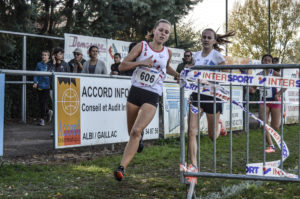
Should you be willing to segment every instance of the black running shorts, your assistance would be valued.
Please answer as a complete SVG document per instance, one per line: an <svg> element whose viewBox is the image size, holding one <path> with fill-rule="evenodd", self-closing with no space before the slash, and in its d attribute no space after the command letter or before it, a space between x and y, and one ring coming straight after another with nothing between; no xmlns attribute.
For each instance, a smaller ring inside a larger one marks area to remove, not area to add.
<svg viewBox="0 0 300 199"><path fill-rule="evenodd" d="M156 93L140 88L133 86L132 86L130 90L129 95L127 99L127 101L133 104L138 106L142 106L145 103L151 104L152 105L156 107L157 107L159 100L159 95Z"/></svg>
<svg viewBox="0 0 300 199"><path fill-rule="evenodd" d="M205 113L213 114L213 108L214 102L213 104L214 98L214 97L201 94L200 95L200 100L203 101L212 101L212 103L200 102L200 108L202 108ZM191 95L192 105L196 107L198 107L198 102L197 97L198 99L198 93L194 92ZM220 112L222 115L222 103L216 103L216 113ZM221 101L220 99L216 98L216 101Z"/></svg>

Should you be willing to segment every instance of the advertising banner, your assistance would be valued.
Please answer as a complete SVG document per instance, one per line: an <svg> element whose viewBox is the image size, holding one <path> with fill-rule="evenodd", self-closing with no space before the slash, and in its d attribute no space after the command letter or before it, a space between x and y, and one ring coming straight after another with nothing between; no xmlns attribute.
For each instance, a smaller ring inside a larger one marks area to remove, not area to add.
<svg viewBox="0 0 300 199"><path fill-rule="evenodd" d="M89 59L88 50L91 45L95 45L99 47L99 54L98 58L102 60L105 64L109 75L111 71L111 65L114 63L113 56L116 52L121 54L121 62L128 54L129 46L131 42L117 40L113 40L104 38L86 36L71 34L64 34L65 41L64 45L65 55L64 60L67 62L74 58L73 52L76 48L80 48L82 50L84 59L87 60ZM170 64L172 68L176 69L178 64L182 62L184 51L183 49L169 48L172 52L172 58ZM174 80L174 78L168 75L166 80Z"/></svg>
<svg viewBox="0 0 300 199"><path fill-rule="evenodd" d="M176 70L178 65L183 62L182 58L184 57L184 50L182 49L172 48L168 48L170 49L172 53L172 57L170 62L170 66L175 70ZM169 75L167 75L166 80L169 81L174 81L174 77Z"/></svg>
<svg viewBox="0 0 300 199"><path fill-rule="evenodd" d="M72 78L64 76L55 76L55 148L62 148L114 143L127 142L129 139L127 128L126 103L127 98L131 84L130 80L126 79L93 78L89 77L80 77ZM158 110L154 118L144 131L144 139L158 139L159 135L159 117Z"/></svg>
<svg viewBox="0 0 300 199"><path fill-rule="evenodd" d="M165 138L172 136L179 136L180 132L180 92L179 85L174 83L165 83L163 90L163 113L164 135ZM243 130L243 110L235 105L232 105L232 130ZM226 126L228 130L230 126L230 107L229 103L223 103L223 113L220 117ZM233 87L232 95L234 100L239 101L243 101L243 91L242 87ZM185 106L184 110L185 110L184 114L185 118L185 132L187 132L187 121L189 105L188 104L189 97L191 93L190 91L185 91ZM207 121L206 116L204 113L200 121L200 131L207 133ZM230 88L225 86L226 90Z"/></svg>
<svg viewBox="0 0 300 199"><path fill-rule="evenodd" d="M299 119L299 89L290 88L286 90L284 94L284 104L283 106L285 113L286 111L285 124L291 124L298 123ZM285 69L284 72L284 77L293 78L299 79L299 70L297 69Z"/></svg>
<svg viewBox="0 0 300 199"><path fill-rule="evenodd" d="M4 133L4 104L5 88L5 76L4 74L0 74L0 156L3 156L3 149L4 145L3 143Z"/></svg>
<svg viewBox="0 0 300 199"><path fill-rule="evenodd" d="M65 40L64 47L65 52L64 55L64 60L67 62L74 58L73 52L76 48L80 48L82 51L84 60L89 60L88 50L90 46L94 45L98 47L99 51L98 58L104 62L105 64L107 61L107 40L104 38L86 36L71 34L66 34L65 32L64 36Z"/></svg>
<svg viewBox="0 0 300 199"><path fill-rule="evenodd" d="M120 53L121 57L121 62L128 54L128 53L130 42L122 41L107 39L107 70L109 74L111 71L111 65L114 64L114 54L116 53Z"/></svg>

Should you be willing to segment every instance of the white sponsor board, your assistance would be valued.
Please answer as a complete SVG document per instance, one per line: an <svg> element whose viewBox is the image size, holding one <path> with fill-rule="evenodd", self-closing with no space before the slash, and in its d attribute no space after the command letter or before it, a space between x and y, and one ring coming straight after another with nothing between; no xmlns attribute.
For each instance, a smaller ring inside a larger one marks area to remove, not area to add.
<svg viewBox="0 0 300 199"><path fill-rule="evenodd" d="M174 83L165 83L163 90L163 111L164 133L164 137L177 136L180 134L180 96L179 85ZM232 130L243 130L243 110L235 105L232 105ZM221 114L221 117L228 130L230 126L230 107L229 103L224 103L223 108L223 114ZM242 101L243 97L243 89L240 87L233 87L232 95L234 100L238 101ZM185 110L184 114L185 118L185 133L187 130L188 103L189 95L192 93L189 91L185 91L185 106L184 110ZM200 121L200 131L207 132L207 121L206 116L204 113ZM225 88L229 88L225 86Z"/></svg>
<svg viewBox="0 0 300 199"><path fill-rule="evenodd" d="M107 39L103 38L86 36L71 34L69 34L65 33L64 36L65 40L64 47L65 52L64 55L64 60L67 62L74 58L73 52L76 48L80 48L82 51L84 60L89 60L88 51L89 47L93 45L98 46L99 50L98 58L106 63L107 61Z"/></svg>
<svg viewBox="0 0 300 199"><path fill-rule="evenodd" d="M172 57L170 61L170 66L175 70L176 70L178 65L183 62L182 58L184 57L184 50L182 49L172 48L168 48L170 49L172 53ZM174 81L174 77L173 76L167 75L166 80L170 81Z"/></svg>
<svg viewBox="0 0 300 199"><path fill-rule="evenodd" d="M130 43L131 42L122 41L107 39L107 65L108 73L112 72L111 71L111 65L114 64L114 54L116 53L120 53L121 57L121 61L128 55L128 51Z"/></svg>
<svg viewBox="0 0 300 199"><path fill-rule="evenodd" d="M126 115L126 102L131 84L129 79L118 79L83 77L72 78L63 76L55 76L55 147L60 148L75 147L93 145L126 142L129 140ZM159 121L158 108L156 114L151 122L144 131L144 139L146 140L159 138Z"/></svg>
<svg viewBox="0 0 300 199"><path fill-rule="evenodd" d="M104 62L107 68L108 74L111 72L111 65L114 63L113 56L116 52L121 54L121 61L128 55L129 46L131 42L117 40L113 40L104 38L85 36L73 34L64 33L65 42L64 46L65 54L64 60L67 62L74 58L73 52L76 48L80 48L82 50L84 59L89 60L88 50L91 45L95 45L99 47L99 54L98 58ZM172 60L170 61L170 65L175 71L178 64L182 62L184 51L183 49L169 48L172 52ZM174 78L168 75L166 80L174 80Z"/></svg>
<svg viewBox="0 0 300 199"><path fill-rule="evenodd" d="M284 94L284 110L286 111L285 124L291 124L298 123L299 109L299 89L295 89L289 88L291 89L287 89ZM284 76L290 78L299 78L299 70L297 69L284 69ZM296 104L291 104L294 103Z"/></svg>

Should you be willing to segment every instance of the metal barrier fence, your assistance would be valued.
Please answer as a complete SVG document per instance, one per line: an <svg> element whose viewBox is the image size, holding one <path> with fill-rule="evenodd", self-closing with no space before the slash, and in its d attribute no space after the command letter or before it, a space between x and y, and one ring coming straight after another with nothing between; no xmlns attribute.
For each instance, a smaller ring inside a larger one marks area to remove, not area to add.
<svg viewBox="0 0 300 199"><path fill-rule="evenodd" d="M205 65L201 66L195 66L191 68L191 71L185 71L182 74L182 81L180 87L180 169L181 183L190 184L188 193L187 194L187 198L196 198L195 189L194 191L196 181L190 181L188 182L186 177L193 178L201 177L224 178L232 179L251 180L274 181L300 182L300 124L299 122L298 141L298 176L293 178L285 177L276 177L266 176L264 171L262 176L241 174L233 174L232 155L233 154L232 147L232 122L231 124L233 102L232 95L232 82L226 82L230 87L228 98L228 102L230 103L230 114L229 145L229 169L228 173L217 173L216 163L217 159L216 152L216 102L216 84L213 83L213 103L214 120L213 152L213 172L202 172L200 158L201 157L200 150L201 139L200 138L200 122L198 122L197 156L198 161L197 162L198 172L189 172L186 166L186 162L185 145L185 136L184 127L185 123L184 118L184 96L185 90L188 80L184 79L187 74L191 72L195 83L193 91L198 93L198 110L200 110L201 99L199 102L201 87L201 77L196 77L201 74L201 70L210 70L213 68L217 70L227 69L231 71L227 74L232 74L233 69L258 69L300 69L300 64L271 64L273 65L264 64L260 65L235 65L209 66ZM263 105L264 109L263 128L263 161L262 166L265 170L266 160L266 154L265 150L266 146L266 130L269 130L268 125L266 127L266 80L261 86L263 89ZM246 164L249 165L249 114L247 114L245 119L246 127L245 129L246 133ZM246 88L246 102L243 110L249 110L249 88L251 85L247 80ZM280 132L281 136L281 146L278 147L282 149L285 147L283 139L284 135L283 132L283 122L281 122ZM283 162L285 157L284 150L281 150L281 160L277 163L280 163L280 168L283 169ZM283 82L283 70L281 70L281 78L280 82ZM283 121L283 110L281 107L281 121ZM198 111L198 121L200 120L200 111ZM300 96L300 90L299 85L295 85L299 91ZM300 109L299 112L298 121L300 121ZM283 103L283 96L281 99L281 106ZM210 72L214 74L219 72ZM265 70L264 71L264 76L266 76ZM255 74L251 76L255 78ZM300 105L300 97L299 101L298 105ZM300 76L298 83L300 83ZM280 83L283 89L282 83Z"/></svg>
<svg viewBox="0 0 300 199"><path fill-rule="evenodd" d="M28 33L24 33L9 31L0 30L0 33L5 34L13 35L18 36L22 36L23 38L22 57L22 66L23 72L25 72L27 67L27 56L26 58L27 50L27 37L31 37L48 39L59 40L64 40L64 38L60 37L48 36L44 35L32 34ZM26 95L27 91L26 90L26 83L28 83L26 79L26 75L22 76L22 81L18 81L8 82L5 83L18 84L22 84L22 122L25 123L26 123ZM14 74L17 75L19 74Z"/></svg>

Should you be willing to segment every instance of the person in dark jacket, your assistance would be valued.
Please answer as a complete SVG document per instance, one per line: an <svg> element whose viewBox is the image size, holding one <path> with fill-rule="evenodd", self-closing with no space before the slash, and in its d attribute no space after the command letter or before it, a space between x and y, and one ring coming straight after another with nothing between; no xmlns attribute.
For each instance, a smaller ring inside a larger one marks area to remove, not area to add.
<svg viewBox="0 0 300 199"><path fill-rule="evenodd" d="M119 75L120 73L119 69L118 68L121 62L119 61L121 61L121 57L120 53L115 53L114 56L114 61L115 63L111 65L111 73L109 74L114 75Z"/></svg>
<svg viewBox="0 0 300 199"><path fill-rule="evenodd" d="M64 61L64 50L62 48L58 47L57 47L53 50L52 57L52 62L50 63L50 67L49 71L54 72L70 72L70 68L69 64Z"/></svg>
<svg viewBox="0 0 300 199"><path fill-rule="evenodd" d="M86 61L83 57L82 50L80 48L76 48L73 52L74 58L75 59L73 59L68 62L70 69L71 72L76 73L81 73L82 69L83 69L83 65Z"/></svg>
<svg viewBox="0 0 300 199"><path fill-rule="evenodd" d="M44 126L45 124L45 117L47 114L47 119L49 123L52 119L53 111L48 108L48 104L50 96L50 81L48 76L34 76L34 81L33 88L37 89L38 94L39 98L40 114L40 120L39 125ZM37 65L35 70L38 71L48 71L48 64L50 55L50 51L42 51L42 61L37 63Z"/></svg>
<svg viewBox="0 0 300 199"><path fill-rule="evenodd" d="M192 56L192 52L188 50L184 52L184 58L182 60L184 61L178 65L176 71L176 72L180 73L184 68L188 68L194 65L193 57Z"/></svg>

